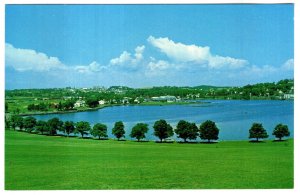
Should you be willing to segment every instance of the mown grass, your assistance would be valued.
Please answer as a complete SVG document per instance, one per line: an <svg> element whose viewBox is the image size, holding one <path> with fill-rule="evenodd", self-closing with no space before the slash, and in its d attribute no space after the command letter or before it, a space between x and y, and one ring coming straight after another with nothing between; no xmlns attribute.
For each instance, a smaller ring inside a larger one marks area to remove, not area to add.
<svg viewBox="0 0 300 195"><path fill-rule="evenodd" d="M5 130L5 190L38 190L61 189L223 189L282 188L293 188L293 139L283 142L268 141L261 143L252 143L245 141L228 141L215 144L182 144L178 143L168 144L163 144L151 142L143 142L104 140L96 140L75 138L53 137Z"/></svg>

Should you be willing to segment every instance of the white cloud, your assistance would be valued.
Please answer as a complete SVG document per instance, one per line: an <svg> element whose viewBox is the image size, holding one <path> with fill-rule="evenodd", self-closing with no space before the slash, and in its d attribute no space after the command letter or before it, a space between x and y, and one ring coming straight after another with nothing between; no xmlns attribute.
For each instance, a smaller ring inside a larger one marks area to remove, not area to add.
<svg viewBox="0 0 300 195"><path fill-rule="evenodd" d="M74 68L77 72L81 73L85 73L100 72L106 70L107 68L106 66L102 66L95 61L94 61L90 64L85 66L85 65L74 66L76 67Z"/></svg>
<svg viewBox="0 0 300 195"><path fill-rule="evenodd" d="M110 66L115 67L121 67L130 69L134 69L138 68L139 63L143 60L143 53L145 49L145 46L143 45L141 46L137 46L135 49L135 53L133 58L131 54L132 53L126 52L128 51L123 51L123 52L119 57L111 59L110 62Z"/></svg>
<svg viewBox="0 0 300 195"><path fill-rule="evenodd" d="M282 69L287 70L294 70L294 59L290 59L286 61L281 67Z"/></svg>
<svg viewBox="0 0 300 195"><path fill-rule="evenodd" d="M42 72L43 71L47 71L55 69L66 69L66 66L56 57L49 57L45 54L40 52L36 52L35 50L28 49L24 49L16 48L12 45L6 42L5 47L5 62L6 66L9 66L14 68L15 70L20 71L29 71L29 70Z"/></svg>
<svg viewBox="0 0 300 195"><path fill-rule="evenodd" d="M156 38L152 36L149 36L148 41L149 42L155 47L159 48L162 53L164 53L170 58L180 62L201 62L201 63L205 62L209 58L210 52L210 48L208 47L201 47L194 45L187 45L180 43L176 43L173 41L167 38Z"/></svg>
<svg viewBox="0 0 300 195"><path fill-rule="evenodd" d="M170 68L171 65L166 61L160 60L157 62L149 62L148 67L150 71L165 70L169 68Z"/></svg>
<svg viewBox="0 0 300 195"><path fill-rule="evenodd" d="M146 70L145 75L149 77L155 76L159 76L164 75L168 72L170 72L170 68L172 70L175 66L174 64L170 64L169 62L162 60L158 60L160 61L152 61L148 63Z"/></svg>
<svg viewBox="0 0 300 195"><path fill-rule="evenodd" d="M213 68L219 68L224 67L232 69L235 69L243 67L248 64L248 62L247 60L231 58L232 57L224 57L216 55L217 56L211 56L209 59L209 66Z"/></svg>
<svg viewBox="0 0 300 195"><path fill-rule="evenodd" d="M118 65L123 64L127 62L131 61L132 57L131 59L131 54L126 51L125 51L119 56L121 57L111 59L110 62L112 65Z"/></svg>
<svg viewBox="0 0 300 195"><path fill-rule="evenodd" d="M147 41L155 47L159 48L161 52L165 54L170 58L178 62L190 63L190 62L203 65L207 65L210 68L232 68L232 69L236 68L240 68L248 64L247 60L240 59L236 59L231 57L225 57L217 55L212 55L208 46L204 47L193 45L186 45L182 43L177 43L167 38L156 38L150 35Z"/></svg>

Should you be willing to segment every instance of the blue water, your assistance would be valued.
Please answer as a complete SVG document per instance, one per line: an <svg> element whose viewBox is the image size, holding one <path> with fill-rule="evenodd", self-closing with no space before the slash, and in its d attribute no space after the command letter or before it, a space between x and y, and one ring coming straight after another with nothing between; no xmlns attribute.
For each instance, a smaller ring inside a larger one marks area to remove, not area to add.
<svg viewBox="0 0 300 195"><path fill-rule="evenodd" d="M37 115L36 118L40 120L47 120L54 117L59 117L62 121L70 120L75 122L82 121L88 121L92 125L96 123L105 123L108 127L108 133L109 137L115 137L110 133L113 126L116 121L123 121L125 126L126 131L125 138L130 139L129 135L132 127L137 123L141 122L149 124L149 131L146 138L148 140L158 140L153 134L153 125L156 120L164 119L175 128L178 121L182 119L191 122L195 122L198 126L206 120L213 120L217 125L220 130L219 136L219 140L247 140L249 135L249 129L254 122L262 123L269 135L269 139L274 139L272 132L274 128L278 123L282 123L288 125L292 138L294 134L294 101L256 100L247 101L239 100L207 100L203 102L211 102L206 104L177 105L161 106L121 106L109 107L95 111L89 112L83 112L63 114ZM173 139L178 139L174 134Z"/></svg>

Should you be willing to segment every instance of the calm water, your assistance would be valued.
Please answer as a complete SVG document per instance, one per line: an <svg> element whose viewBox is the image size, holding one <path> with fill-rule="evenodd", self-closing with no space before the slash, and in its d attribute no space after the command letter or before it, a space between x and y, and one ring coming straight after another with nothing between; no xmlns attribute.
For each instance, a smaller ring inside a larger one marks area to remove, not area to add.
<svg viewBox="0 0 300 195"><path fill-rule="evenodd" d="M35 116L38 119L47 120L53 117L59 117L62 121L70 120L75 122L82 121L88 121L92 125L99 122L108 125L108 136L112 138L111 130L115 122L120 120L124 122L126 131L126 139L130 139L129 135L132 127L139 122L143 122L149 124L149 131L147 134L147 140L158 140L153 134L153 125L156 120L164 119L174 127L175 127L179 120L183 119L191 122L195 122L198 126L206 120L211 120L215 121L220 130L219 136L219 140L247 140L249 135L249 129L253 122L257 122L262 123L269 135L269 139L274 139L272 132L277 123L287 124L291 132L291 138L294 134L294 101L278 101L254 100L250 101L236 100L208 100L212 103L204 104L181 105L159 106L122 106L110 107L90 112L85 112L62 114L41 115ZM176 135L172 138L176 139Z"/></svg>

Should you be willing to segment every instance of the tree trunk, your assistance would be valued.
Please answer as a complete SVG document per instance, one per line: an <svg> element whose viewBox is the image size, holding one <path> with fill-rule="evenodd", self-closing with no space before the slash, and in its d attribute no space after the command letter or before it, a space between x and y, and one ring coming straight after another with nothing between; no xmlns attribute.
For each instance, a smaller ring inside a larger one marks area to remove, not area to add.
<svg viewBox="0 0 300 195"><path fill-rule="evenodd" d="M186 138L184 138L184 142L186 142Z"/></svg>
<svg viewBox="0 0 300 195"><path fill-rule="evenodd" d="M257 143L258 141L258 136L256 139Z"/></svg>
<svg viewBox="0 0 300 195"><path fill-rule="evenodd" d="M283 137L279 137L280 142L282 138Z"/></svg>
<svg viewBox="0 0 300 195"><path fill-rule="evenodd" d="M98 137L99 139L100 141L100 136Z"/></svg>
<svg viewBox="0 0 300 195"><path fill-rule="evenodd" d="M83 135L85 134L81 133L83 139Z"/></svg>
<svg viewBox="0 0 300 195"><path fill-rule="evenodd" d="M209 144L210 143L210 139L208 139Z"/></svg>
<svg viewBox="0 0 300 195"><path fill-rule="evenodd" d="M162 144L162 138L160 139L161 141Z"/></svg>
<svg viewBox="0 0 300 195"><path fill-rule="evenodd" d="M138 139L138 143L140 140L141 139Z"/></svg>

